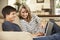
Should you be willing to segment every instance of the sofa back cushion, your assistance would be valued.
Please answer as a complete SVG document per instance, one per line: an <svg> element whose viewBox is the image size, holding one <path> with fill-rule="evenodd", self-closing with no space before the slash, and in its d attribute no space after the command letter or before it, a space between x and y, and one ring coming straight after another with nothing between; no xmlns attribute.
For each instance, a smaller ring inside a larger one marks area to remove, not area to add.
<svg viewBox="0 0 60 40"><path fill-rule="evenodd" d="M0 19L0 31L2 31L2 24L4 21L4 19Z"/></svg>

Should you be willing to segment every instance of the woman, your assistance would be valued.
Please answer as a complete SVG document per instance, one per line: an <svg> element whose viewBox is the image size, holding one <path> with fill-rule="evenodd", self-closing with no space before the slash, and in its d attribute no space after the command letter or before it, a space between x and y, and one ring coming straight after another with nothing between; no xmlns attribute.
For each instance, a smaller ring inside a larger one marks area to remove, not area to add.
<svg viewBox="0 0 60 40"><path fill-rule="evenodd" d="M22 28L23 31L29 32L35 36L42 36L44 31L43 30L43 29L40 25L40 18L38 16L34 15L32 15L30 10L28 6L23 4L22 4L19 9L19 15L20 21ZM39 28L39 26L40 26L40 27Z"/></svg>

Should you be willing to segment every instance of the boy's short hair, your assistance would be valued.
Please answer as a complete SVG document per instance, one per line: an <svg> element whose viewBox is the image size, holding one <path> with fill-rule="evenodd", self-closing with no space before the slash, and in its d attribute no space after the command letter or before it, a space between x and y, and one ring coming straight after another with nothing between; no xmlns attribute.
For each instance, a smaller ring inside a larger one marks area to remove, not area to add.
<svg viewBox="0 0 60 40"><path fill-rule="evenodd" d="M9 15L11 11L12 12L17 10L16 9L10 6L5 6L2 10L3 17L6 18L6 15Z"/></svg>

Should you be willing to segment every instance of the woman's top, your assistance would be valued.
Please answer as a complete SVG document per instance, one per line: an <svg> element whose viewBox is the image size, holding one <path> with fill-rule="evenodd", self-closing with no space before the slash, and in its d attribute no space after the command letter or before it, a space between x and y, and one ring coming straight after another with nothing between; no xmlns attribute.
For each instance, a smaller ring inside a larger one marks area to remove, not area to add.
<svg viewBox="0 0 60 40"><path fill-rule="evenodd" d="M20 19L20 23L22 27L22 30L28 32L32 33L32 34L40 32L42 32L46 31L41 28L43 27L39 27L40 23L40 18L38 16L34 15L33 14L30 22L25 21L24 19Z"/></svg>

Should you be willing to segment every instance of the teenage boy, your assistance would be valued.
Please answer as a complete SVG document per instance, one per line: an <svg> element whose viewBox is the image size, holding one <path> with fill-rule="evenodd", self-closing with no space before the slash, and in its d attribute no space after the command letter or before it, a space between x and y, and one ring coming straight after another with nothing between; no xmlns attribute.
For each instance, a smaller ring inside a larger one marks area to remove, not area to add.
<svg viewBox="0 0 60 40"><path fill-rule="evenodd" d="M3 16L5 20L3 24L2 25L2 30L5 31L21 31L21 29L18 25L13 23L14 19L15 21L16 13L16 9L10 6L7 6L3 8L2 11Z"/></svg>

